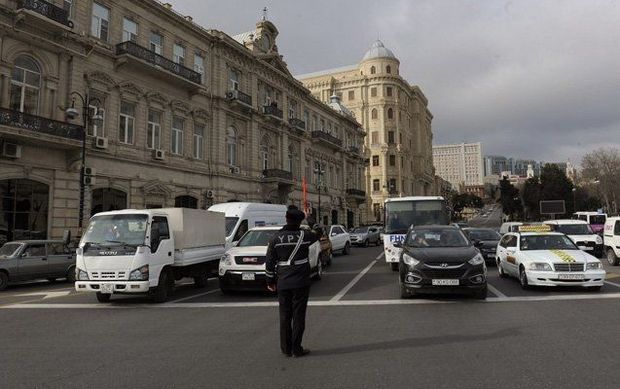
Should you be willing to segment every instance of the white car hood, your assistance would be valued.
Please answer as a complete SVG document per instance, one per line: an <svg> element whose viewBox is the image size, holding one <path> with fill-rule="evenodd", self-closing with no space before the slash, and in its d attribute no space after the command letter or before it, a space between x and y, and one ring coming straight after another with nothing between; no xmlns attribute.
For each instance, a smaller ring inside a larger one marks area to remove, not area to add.
<svg viewBox="0 0 620 389"><path fill-rule="evenodd" d="M566 235L574 242L580 241L583 242L596 242L598 235Z"/></svg>
<svg viewBox="0 0 620 389"><path fill-rule="evenodd" d="M600 262L595 257L583 251L579 250L527 250L520 252L524 257L533 262L555 263L570 262L586 263L591 262Z"/></svg>
<svg viewBox="0 0 620 389"><path fill-rule="evenodd" d="M234 257L237 256L265 256L267 252L267 246L250 246L246 247L236 247L230 248L226 253Z"/></svg>

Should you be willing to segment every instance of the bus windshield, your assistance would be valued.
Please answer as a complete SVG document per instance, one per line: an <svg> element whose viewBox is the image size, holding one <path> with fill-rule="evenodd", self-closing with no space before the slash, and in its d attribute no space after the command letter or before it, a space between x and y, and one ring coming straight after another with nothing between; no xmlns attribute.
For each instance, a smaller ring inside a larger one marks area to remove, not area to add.
<svg viewBox="0 0 620 389"><path fill-rule="evenodd" d="M410 201L390 201L385 203L385 234L405 234L410 226L427 225L447 225L449 222L449 213L443 200L412 200Z"/></svg>

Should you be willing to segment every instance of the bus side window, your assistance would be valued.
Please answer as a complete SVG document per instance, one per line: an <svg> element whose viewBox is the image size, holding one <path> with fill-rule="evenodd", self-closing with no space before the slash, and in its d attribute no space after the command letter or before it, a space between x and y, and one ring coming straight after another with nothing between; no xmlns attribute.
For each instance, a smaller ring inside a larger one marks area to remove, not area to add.
<svg viewBox="0 0 620 389"><path fill-rule="evenodd" d="M240 224L235 235L233 239L233 242L235 242L239 241L242 236L248 231L248 220L246 219L244 219Z"/></svg>

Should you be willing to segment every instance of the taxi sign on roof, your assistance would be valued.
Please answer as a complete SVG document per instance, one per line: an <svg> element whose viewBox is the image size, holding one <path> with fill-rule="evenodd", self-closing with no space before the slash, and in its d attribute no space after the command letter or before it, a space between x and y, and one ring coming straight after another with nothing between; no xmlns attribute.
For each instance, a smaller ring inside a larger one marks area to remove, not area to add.
<svg viewBox="0 0 620 389"><path fill-rule="evenodd" d="M524 225L518 226L518 231L521 232L551 232L553 231L552 226L544 224L540 224L542 225Z"/></svg>

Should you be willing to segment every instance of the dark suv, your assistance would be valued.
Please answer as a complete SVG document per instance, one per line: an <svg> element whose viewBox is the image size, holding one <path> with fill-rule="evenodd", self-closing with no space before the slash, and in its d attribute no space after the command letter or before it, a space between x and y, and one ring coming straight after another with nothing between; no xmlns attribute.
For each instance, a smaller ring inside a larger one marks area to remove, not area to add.
<svg viewBox="0 0 620 389"><path fill-rule="evenodd" d="M399 264L399 279L401 298L408 298L420 293L456 293L463 292L474 295L477 299L485 299L487 294L487 278L485 261L477 248L469 241L460 228L453 226L432 225L412 227L408 233L404 242L394 246L402 248Z"/></svg>

